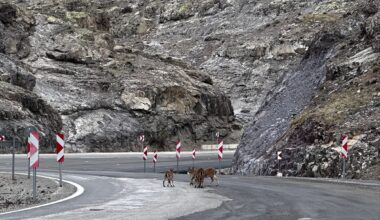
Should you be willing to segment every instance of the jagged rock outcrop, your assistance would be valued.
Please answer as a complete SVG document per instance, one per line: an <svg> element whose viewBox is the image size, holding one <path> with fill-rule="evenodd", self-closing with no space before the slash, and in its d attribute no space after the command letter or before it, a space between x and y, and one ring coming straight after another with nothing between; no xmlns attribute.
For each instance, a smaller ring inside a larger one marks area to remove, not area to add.
<svg viewBox="0 0 380 220"><path fill-rule="evenodd" d="M322 31L315 37L298 69L290 72L291 80L286 80L256 115L255 119L245 131L239 149L235 154L234 167L235 172L245 174L253 174L276 175L280 170L284 175L297 176L326 177L337 177L342 175L342 161L339 155L340 143L342 134L346 134L350 137L349 150L349 156L347 160L347 178L380 178L379 165L379 138L380 124L379 105L380 101L379 84L379 61L380 54L377 49L377 42L378 31L376 27L378 12L378 5L374 8L368 9L367 1L356 2L352 4L348 1L341 1L334 10L341 10L346 12L339 15L334 11L326 12L324 16L337 16L338 19L331 23L325 23ZM282 151L283 157L279 166L277 159L277 151ZM307 63L312 60L319 64L310 69ZM289 109L296 109L293 115L289 113ZM316 76L323 80L316 83ZM287 113L278 113L280 109Z"/></svg>
<svg viewBox="0 0 380 220"><path fill-rule="evenodd" d="M341 133L346 133L356 141L348 161L348 176L357 178L377 176L378 169L378 110L379 16L379 0L361 1L339 0L318 1L290 0L266 0L250 1L228 0L187 1L183 0L146 1L140 0L129 1L71 0L62 2L51 0L11 1L11 5L1 9L0 56L2 53L1 80L34 92L61 115L69 147L74 151L137 150L136 136L144 130L150 144L166 149L173 148L176 137L184 139L185 145L212 142L214 131L219 130L227 143L239 142L242 126L247 125L235 156L233 169L235 173L273 175L278 172L275 151L282 150L285 157L280 168L286 175L309 176L337 176L341 174L339 156L336 151ZM10 22L14 14L23 17L15 23Z"/></svg>
<svg viewBox="0 0 380 220"><path fill-rule="evenodd" d="M122 1L105 3L101 1L35 1L19 2L17 6L9 5L18 11L25 11L32 15L32 27L23 39L27 39L31 46L25 56L19 57L19 64L8 68L17 74L15 85L23 86L37 94L60 113L63 123L63 129L66 134L66 146L73 151L95 151L140 150L136 144L136 137L143 131L149 143L155 147L167 149L173 148L176 139L181 138L186 146L212 141L216 130L232 142L237 142L236 138L230 135L236 129L240 129L239 125L234 124L235 118L231 103L225 94L213 85L213 80L203 71L173 56L145 52L138 47L142 42L138 33L133 29L133 25L124 25L134 20L122 16L130 13L127 5ZM16 69L23 65L32 75ZM131 38L137 39L132 44L127 40ZM5 80L12 81L12 76ZM4 40L5 45L10 44Z"/></svg>
<svg viewBox="0 0 380 220"><path fill-rule="evenodd" d="M42 137L48 137L54 131L59 131L62 127L62 122L59 114L40 97L31 92L36 84L35 76L18 59L28 56L30 49L28 38L34 23L34 19L11 4L0 3L0 123L0 132L9 140L14 133L14 128L16 128L16 134L20 141L25 141L25 127L33 126L41 131ZM46 147L49 143L48 138L44 138L41 142L41 147Z"/></svg>

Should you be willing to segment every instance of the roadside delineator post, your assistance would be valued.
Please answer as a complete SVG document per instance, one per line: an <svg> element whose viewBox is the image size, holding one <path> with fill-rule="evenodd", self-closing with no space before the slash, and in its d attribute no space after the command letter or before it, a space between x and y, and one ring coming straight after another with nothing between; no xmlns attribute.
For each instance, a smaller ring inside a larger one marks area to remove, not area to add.
<svg viewBox="0 0 380 220"><path fill-rule="evenodd" d="M30 132L28 138L27 142L27 146L26 148L27 152L28 166L28 179L30 179L30 175L31 171L30 166L30 148L31 140L30 136L31 134Z"/></svg>
<svg viewBox="0 0 380 220"><path fill-rule="evenodd" d="M148 147L146 146L145 145L143 149L143 153L144 167L144 174L146 171L146 163L148 151Z"/></svg>
<svg viewBox="0 0 380 220"><path fill-rule="evenodd" d="M346 170L345 172L346 167L345 162L348 152L348 138L347 136L343 134L342 137L341 153L341 157L343 161L343 167L342 174L342 178L345 178L345 174Z"/></svg>
<svg viewBox="0 0 380 220"><path fill-rule="evenodd" d="M138 141L141 145L141 150L143 151L143 155L144 153L144 144L145 138L144 134L142 134L138 136ZM146 170L146 163L144 158L144 154L143 156L144 164L144 173Z"/></svg>
<svg viewBox="0 0 380 220"><path fill-rule="evenodd" d="M62 186L62 166L64 162L64 134L60 133L57 133L56 136L56 146L57 160L59 168L59 184L61 188Z"/></svg>
<svg viewBox="0 0 380 220"><path fill-rule="evenodd" d="M194 167L194 163L196 156L196 151L194 147L192 151L192 155L193 169Z"/></svg>
<svg viewBox="0 0 380 220"><path fill-rule="evenodd" d="M217 138L219 139L218 142L219 142L218 145L218 152L219 168L219 174L221 174L221 161L223 157L223 139L221 139Z"/></svg>
<svg viewBox="0 0 380 220"><path fill-rule="evenodd" d="M39 135L38 131L32 131L30 135L30 165L33 169L33 198L35 201L36 197L36 181L37 169L39 166Z"/></svg>
<svg viewBox="0 0 380 220"><path fill-rule="evenodd" d="M154 150L153 160L154 168L154 172L156 172L156 163L158 158L157 151L158 150Z"/></svg>
<svg viewBox="0 0 380 220"><path fill-rule="evenodd" d="M141 146L141 150L143 150L143 146L144 144L145 138L144 134L141 134L138 138L139 143L140 141Z"/></svg>
<svg viewBox="0 0 380 220"><path fill-rule="evenodd" d="M15 157L16 145L15 147L16 143L16 135L17 129L15 124L14 129L13 140L12 155L12 180L15 180Z"/></svg>
<svg viewBox="0 0 380 220"><path fill-rule="evenodd" d="M179 138L176 143L176 151L177 167L177 173L179 173L179 162L181 150L181 142Z"/></svg>
<svg viewBox="0 0 380 220"><path fill-rule="evenodd" d="M278 176L282 176L280 165L280 161L282 160L282 151L278 151L277 153L278 167Z"/></svg>

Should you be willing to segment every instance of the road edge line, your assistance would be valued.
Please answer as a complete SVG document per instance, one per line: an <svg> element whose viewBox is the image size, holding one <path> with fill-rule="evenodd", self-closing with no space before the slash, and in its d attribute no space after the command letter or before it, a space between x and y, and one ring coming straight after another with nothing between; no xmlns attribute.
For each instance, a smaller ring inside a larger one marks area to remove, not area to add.
<svg viewBox="0 0 380 220"><path fill-rule="evenodd" d="M280 177L266 176L269 178L276 178L281 179L288 180L292 181L293 180L300 182L315 182L322 183L337 184L352 185L356 186L369 187L380 188L380 181L379 183L371 182L360 182L360 178L359 181L355 181L347 179L343 179L325 178L320 178L296 177Z"/></svg>
<svg viewBox="0 0 380 220"><path fill-rule="evenodd" d="M62 181L72 185L75 187L76 187L76 191L72 194L69 196L59 200L54 201L49 203L45 203L40 205L33 206L21 209L9 211L8 212L0 213L0 216L14 213L26 211L30 210L47 206L63 202L77 197L83 194L85 190L80 184L70 181L66 180L62 180ZM58 178L41 175L36 175L39 177L41 177L54 180L59 180ZM28 174L19 173L15 173L18 175L26 175ZM1 173L9 173L7 172L0 172Z"/></svg>

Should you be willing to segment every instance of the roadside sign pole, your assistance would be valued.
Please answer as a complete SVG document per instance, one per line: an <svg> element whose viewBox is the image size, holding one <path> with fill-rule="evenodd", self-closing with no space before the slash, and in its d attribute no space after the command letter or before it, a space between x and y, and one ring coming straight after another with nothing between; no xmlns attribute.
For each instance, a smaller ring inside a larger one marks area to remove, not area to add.
<svg viewBox="0 0 380 220"><path fill-rule="evenodd" d="M219 175L221 172L221 159L219 159Z"/></svg>
<svg viewBox="0 0 380 220"><path fill-rule="evenodd" d="M28 169L28 173L27 178L30 179L30 163L29 150L30 144L29 146L30 138L30 128L28 128L26 129L27 133L26 131L27 135L27 143L26 148L27 160L28 164L27 165Z"/></svg>
<svg viewBox="0 0 380 220"><path fill-rule="evenodd" d="M192 153L192 162L193 166L192 166L194 169L194 164L196 155L196 151L194 146Z"/></svg>
<svg viewBox="0 0 380 220"><path fill-rule="evenodd" d="M181 142L179 138L178 139L176 143L176 150L177 166L177 173L179 173L179 163L181 148Z"/></svg>
<svg viewBox="0 0 380 220"><path fill-rule="evenodd" d="M16 126L14 126L13 144L12 151L12 180L15 180L15 149L16 141L15 143L16 139L15 141L16 131Z"/></svg>
<svg viewBox="0 0 380 220"><path fill-rule="evenodd" d="M31 163L30 165L33 169L33 200L36 200L36 195L37 191L36 187L37 169L39 165L39 135L38 131L34 131L31 133L30 140L30 159Z"/></svg>
<svg viewBox="0 0 380 220"><path fill-rule="evenodd" d="M341 158L343 159L343 167L342 178L345 178L345 158Z"/></svg>
<svg viewBox="0 0 380 220"><path fill-rule="evenodd" d="M59 164L59 184L61 188L62 186L62 163L61 162L57 163Z"/></svg>
<svg viewBox="0 0 380 220"><path fill-rule="evenodd" d="M259 176L261 176L261 162L259 162Z"/></svg>
<svg viewBox="0 0 380 220"><path fill-rule="evenodd" d="M219 175L221 171L220 159L221 159L219 155L219 137L220 133L218 132L217 131L215 135L216 139L216 143L218 152L218 161L219 159L218 163L219 169Z"/></svg>
<svg viewBox="0 0 380 220"><path fill-rule="evenodd" d="M157 154L157 150L154 150L153 159L154 168L153 166L154 170L154 174L156 171L156 164L158 156Z"/></svg>
<svg viewBox="0 0 380 220"><path fill-rule="evenodd" d="M223 143L224 145L223 139L220 139L219 137L219 133L217 133L217 144L218 148L217 146L218 152L219 168L219 174L221 174L221 161L223 157Z"/></svg>
<svg viewBox="0 0 380 220"><path fill-rule="evenodd" d="M62 166L64 162L64 144L65 146L64 138L64 134L62 133L57 133L56 136L56 149L55 149L57 156L56 161L57 159L59 170L59 186L62 187Z"/></svg>
<svg viewBox="0 0 380 220"><path fill-rule="evenodd" d="M31 170L30 167L30 158L28 158L28 179L30 179Z"/></svg>
<svg viewBox="0 0 380 220"><path fill-rule="evenodd" d="M283 176L282 175L281 169L280 162L282 159L282 151L277 151L277 155L278 165L278 171L279 175Z"/></svg>
<svg viewBox="0 0 380 220"><path fill-rule="evenodd" d="M146 160L144 160L144 174L146 171Z"/></svg>
<svg viewBox="0 0 380 220"><path fill-rule="evenodd" d="M143 152L144 168L144 174L146 171L146 161L147 157L145 153L144 142L144 138L145 140L144 134L140 134L142 135L139 135L138 140L140 142L141 146L141 151Z"/></svg>
<svg viewBox="0 0 380 220"><path fill-rule="evenodd" d="M144 159L144 174L146 171L146 162ZM143 142L143 141L141 141L141 147L142 151L144 151L144 150L143 147L144 149ZM143 153L144 153L145 152L143 152Z"/></svg>
<svg viewBox="0 0 380 220"><path fill-rule="evenodd" d="M146 146L144 146L143 149L143 153L144 167L144 174L146 171L146 163L148 151L148 147Z"/></svg>
<svg viewBox="0 0 380 220"><path fill-rule="evenodd" d="M223 139L220 138L220 136L219 132L216 132L216 140L218 155L219 170L219 174L221 174L221 161L223 157L223 143L224 145Z"/></svg>
<svg viewBox="0 0 380 220"><path fill-rule="evenodd" d="M343 161L342 178L345 178L346 172L346 166L345 162L348 154L348 138L347 136L343 134L342 136L341 147L341 157Z"/></svg>
<svg viewBox="0 0 380 220"><path fill-rule="evenodd" d="M33 168L33 200L36 200L36 177L37 169L35 168Z"/></svg>

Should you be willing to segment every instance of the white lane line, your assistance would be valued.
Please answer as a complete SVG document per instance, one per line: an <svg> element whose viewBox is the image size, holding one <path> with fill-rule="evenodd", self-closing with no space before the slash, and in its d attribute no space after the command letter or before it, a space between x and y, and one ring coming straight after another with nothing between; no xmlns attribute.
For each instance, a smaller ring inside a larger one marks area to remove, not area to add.
<svg viewBox="0 0 380 220"><path fill-rule="evenodd" d="M48 203L43 204L22 209L10 211L8 212L0 213L0 216L4 215L9 214L26 211L30 210L47 206L63 202L77 197L84 193L85 189L80 185L74 182L66 180L62 180L62 181L75 186L77 190L76 191L76 192L68 197L55 201ZM38 177L41 177L58 181L58 178L51 177L42 175L38 175ZM16 174L21 175L28 175L26 174L20 173L16 173ZM6 172L0 172L3 173L8 173Z"/></svg>

